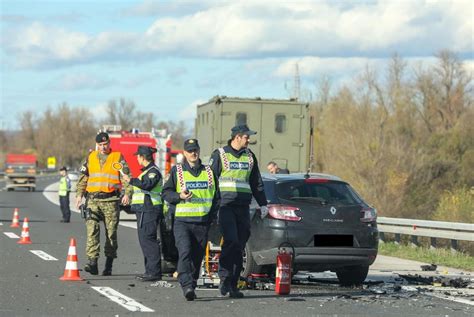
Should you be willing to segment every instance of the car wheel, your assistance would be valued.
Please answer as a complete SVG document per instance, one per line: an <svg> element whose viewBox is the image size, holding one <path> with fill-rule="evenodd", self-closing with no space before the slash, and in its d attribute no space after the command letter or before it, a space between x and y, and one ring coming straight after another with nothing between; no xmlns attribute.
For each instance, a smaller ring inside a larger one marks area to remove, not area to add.
<svg viewBox="0 0 474 317"><path fill-rule="evenodd" d="M361 265L362 266L353 266L345 267L341 269L336 271L336 274L338 278L341 285L345 286L358 285L362 284L364 280L365 280L368 274L369 267Z"/></svg>
<svg viewBox="0 0 474 317"><path fill-rule="evenodd" d="M11 188L8 188L7 191L13 191L15 189Z"/></svg>
<svg viewBox="0 0 474 317"><path fill-rule="evenodd" d="M241 274L241 276L246 277L253 273L257 274L261 272L262 268L262 266L258 265L255 261L252 255L252 248L247 243L243 253L243 266Z"/></svg>

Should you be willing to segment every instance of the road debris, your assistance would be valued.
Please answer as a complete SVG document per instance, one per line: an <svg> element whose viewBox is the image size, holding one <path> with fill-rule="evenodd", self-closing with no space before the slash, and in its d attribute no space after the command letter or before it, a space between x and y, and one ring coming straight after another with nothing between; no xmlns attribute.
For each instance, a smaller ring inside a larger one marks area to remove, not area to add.
<svg viewBox="0 0 474 317"><path fill-rule="evenodd" d="M166 281L162 280L161 281L157 281L151 284L150 285L150 286L155 287L169 288L173 288L176 286Z"/></svg>
<svg viewBox="0 0 474 317"><path fill-rule="evenodd" d="M408 283L418 285L429 285L438 286L440 285L444 287L464 288L468 287L471 283L470 279L466 279L459 277L437 276L422 276L417 274L413 275L405 275L399 274L399 276L405 279Z"/></svg>
<svg viewBox="0 0 474 317"><path fill-rule="evenodd" d="M421 271L436 271L437 267L437 265L435 264L431 264L429 265L422 265L419 267L423 270Z"/></svg>

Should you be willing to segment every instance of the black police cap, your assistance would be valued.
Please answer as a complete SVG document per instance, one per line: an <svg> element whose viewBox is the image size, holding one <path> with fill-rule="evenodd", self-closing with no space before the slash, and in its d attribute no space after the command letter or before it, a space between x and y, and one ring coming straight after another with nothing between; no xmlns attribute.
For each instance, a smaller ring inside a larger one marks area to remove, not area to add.
<svg viewBox="0 0 474 317"><path fill-rule="evenodd" d="M233 137L238 134L253 135L257 134L257 132L249 129L248 125L244 124L243 125L239 125L235 126L231 129L231 136Z"/></svg>
<svg viewBox="0 0 474 317"><path fill-rule="evenodd" d="M148 155L152 155L152 154L157 152L157 149L152 147L145 146L139 145L141 146L138 146L137 152L134 153L134 155L144 155L142 156Z"/></svg>
<svg viewBox="0 0 474 317"><path fill-rule="evenodd" d="M184 150L188 152L195 151L195 150L199 150L200 148L199 144L197 139L189 139L184 142Z"/></svg>
<svg viewBox="0 0 474 317"><path fill-rule="evenodd" d="M108 142L110 140L109 135L105 132L101 132L97 134L95 139L96 141L96 143Z"/></svg>

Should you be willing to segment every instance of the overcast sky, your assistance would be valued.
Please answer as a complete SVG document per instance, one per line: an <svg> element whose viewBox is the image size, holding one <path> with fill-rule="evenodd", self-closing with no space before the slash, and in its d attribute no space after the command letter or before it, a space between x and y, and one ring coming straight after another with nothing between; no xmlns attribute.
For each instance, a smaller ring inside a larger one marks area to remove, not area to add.
<svg viewBox="0 0 474 317"><path fill-rule="evenodd" d="M396 0L390 1L306 1L302 0L240 1L133 1L119 0L81 1L1 0L1 43L1 99L0 128L12 129L16 127L18 114L28 110L43 111L49 106L53 108L64 102L72 106L84 106L99 111L110 100L122 97L135 102L139 110L153 113L162 120L188 120L194 118L196 105L218 95L245 97L288 98L295 79L295 63L298 63L302 87L311 91L322 76L329 76L336 85L350 80L369 64L382 72L388 60L396 52L410 63L434 63L433 55L443 49L448 49L458 54L469 71L473 72L473 1Z"/></svg>

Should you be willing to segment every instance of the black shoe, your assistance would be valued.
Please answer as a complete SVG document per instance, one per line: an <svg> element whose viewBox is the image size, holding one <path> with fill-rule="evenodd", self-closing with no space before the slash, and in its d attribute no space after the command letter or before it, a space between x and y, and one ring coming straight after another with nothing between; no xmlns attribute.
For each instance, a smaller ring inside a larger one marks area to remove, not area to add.
<svg viewBox="0 0 474 317"><path fill-rule="evenodd" d="M66 221L63 219L62 219L58 222L63 223Z"/></svg>
<svg viewBox="0 0 474 317"><path fill-rule="evenodd" d="M98 275L98 270L97 259L91 259L88 261L90 262L85 265L84 270L85 271L93 275Z"/></svg>
<svg viewBox="0 0 474 317"><path fill-rule="evenodd" d="M227 282L221 280L219 287L220 294L223 296L225 296L230 292L230 288Z"/></svg>
<svg viewBox="0 0 474 317"><path fill-rule="evenodd" d="M137 277L135 278L143 282L151 282L163 280L161 276L157 276L145 274L142 275L135 276Z"/></svg>
<svg viewBox="0 0 474 317"><path fill-rule="evenodd" d="M241 291L236 288L232 288L229 293L229 297L234 298L243 298L244 296L244 295Z"/></svg>
<svg viewBox="0 0 474 317"><path fill-rule="evenodd" d="M197 297L193 289L191 288L187 288L184 293L184 295L187 301L192 301L197 298Z"/></svg>
<svg viewBox="0 0 474 317"><path fill-rule="evenodd" d="M104 269L102 273L103 276L110 276L112 272L112 267L114 258L108 257L107 257Z"/></svg>

